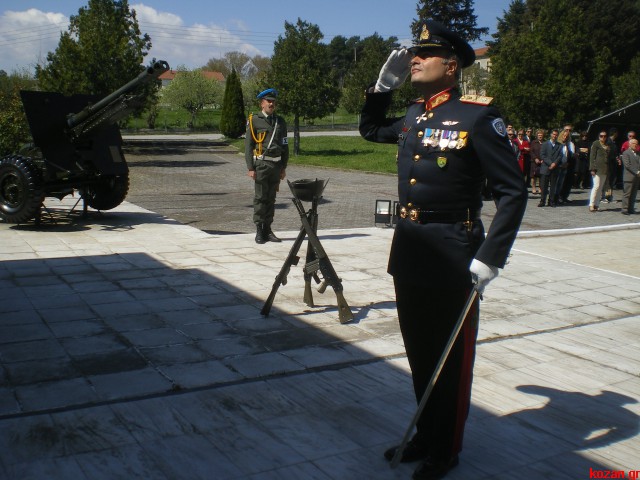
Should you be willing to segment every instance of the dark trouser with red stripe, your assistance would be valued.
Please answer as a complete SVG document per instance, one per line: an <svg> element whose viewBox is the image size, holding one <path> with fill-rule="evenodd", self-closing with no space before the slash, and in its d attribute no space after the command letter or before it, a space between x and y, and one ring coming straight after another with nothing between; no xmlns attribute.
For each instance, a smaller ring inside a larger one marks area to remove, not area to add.
<svg viewBox="0 0 640 480"><path fill-rule="evenodd" d="M433 457L447 460L461 451L465 421L469 413L473 367L479 315L477 300L469 313L418 422L414 441L426 446ZM405 284L395 280L398 317L411 370L416 398L419 403L453 331L469 294L469 289L449 290Z"/></svg>

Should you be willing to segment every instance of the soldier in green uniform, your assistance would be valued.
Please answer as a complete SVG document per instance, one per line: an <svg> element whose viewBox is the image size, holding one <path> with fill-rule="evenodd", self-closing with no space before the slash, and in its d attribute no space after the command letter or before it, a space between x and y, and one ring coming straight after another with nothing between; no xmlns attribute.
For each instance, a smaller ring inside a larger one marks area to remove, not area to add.
<svg viewBox="0 0 640 480"><path fill-rule="evenodd" d="M260 102L261 111L257 114L251 114L248 118L245 142L245 158L248 170L248 176L255 181L254 210L253 220L256 226L257 230L255 239L256 243L262 244L268 241L277 242L282 241L271 231L271 225L273 221L276 195L280 181L285 178L289 152L287 137L287 126L285 121L282 117L275 114L277 97L277 91L271 88L258 93L257 98Z"/></svg>

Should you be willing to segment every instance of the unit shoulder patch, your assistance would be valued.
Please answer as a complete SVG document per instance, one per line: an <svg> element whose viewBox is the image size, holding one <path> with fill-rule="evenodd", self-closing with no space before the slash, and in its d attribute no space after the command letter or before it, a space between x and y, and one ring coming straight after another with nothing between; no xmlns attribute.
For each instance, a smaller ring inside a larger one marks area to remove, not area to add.
<svg viewBox="0 0 640 480"><path fill-rule="evenodd" d="M464 95L460 97L460 102L481 105L489 105L493 102L493 97L484 96L480 95Z"/></svg>

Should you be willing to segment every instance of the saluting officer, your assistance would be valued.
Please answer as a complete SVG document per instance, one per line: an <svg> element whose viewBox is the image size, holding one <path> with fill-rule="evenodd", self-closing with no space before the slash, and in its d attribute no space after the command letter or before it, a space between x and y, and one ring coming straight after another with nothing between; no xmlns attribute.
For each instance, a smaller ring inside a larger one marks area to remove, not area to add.
<svg viewBox="0 0 640 480"><path fill-rule="evenodd" d="M505 124L489 97L461 94L456 86L462 69L475 63L475 52L465 40L435 21L426 21L416 44L408 49L394 50L381 70L375 86L368 90L361 117L360 134L369 141L398 144L398 184L401 209L391 248L388 271L394 278L399 322L411 370L416 398L419 403L475 281L480 293L505 264L525 210L527 194L519 167L509 143ZM417 431L404 451L402 462L424 460L413 474L416 479L440 478L457 465L465 422L468 414L479 314L477 301L465 322L417 425ZM409 106L405 117L388 118L386 113L391 102L391 91L399 87L410 74L413 85L424 97ZM485 176L490 186L497 210L486 237L480 217ZM397 447L392 447L384 453L389 461L395 454Z"/></svg>
<svg viewBox="0 0 640 480"><path fill-rule="evenodd" d="M256 243L263 244L268 241L277 242L281 241L271 230L274 214L276 194L278 190L279 182L285 178L289 154L287 135L287 126L284 118L275 114L278 91L271 88L258 93L257 98L260 102L261 111L257 114L251 114L248 118L245 141L245 158L248 170L248 176L255 181L254 210L253 219L257 230L255 239Z"/></svg>

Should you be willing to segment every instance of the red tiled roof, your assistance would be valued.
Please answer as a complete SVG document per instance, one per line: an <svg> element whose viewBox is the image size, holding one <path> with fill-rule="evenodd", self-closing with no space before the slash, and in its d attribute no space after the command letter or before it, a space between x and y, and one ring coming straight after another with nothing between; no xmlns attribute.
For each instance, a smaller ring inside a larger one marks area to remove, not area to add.
<svg viewBox="0 0 640 480"><path fill-rule="evenodd" d="M489 47L481 47L483 48L478 48L474 50L476 55L476 57L481 57L486 56L489 49Z"/></svg>

